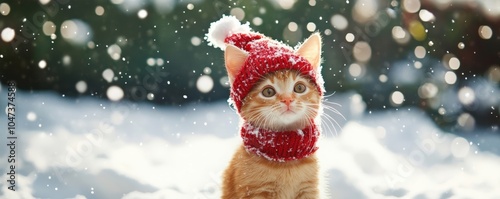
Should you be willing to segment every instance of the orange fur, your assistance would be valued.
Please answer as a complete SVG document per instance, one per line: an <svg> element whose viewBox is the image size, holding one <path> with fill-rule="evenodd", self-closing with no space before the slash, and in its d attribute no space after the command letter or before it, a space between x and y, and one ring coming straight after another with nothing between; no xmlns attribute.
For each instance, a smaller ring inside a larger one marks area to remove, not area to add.
<svg viewBox="0 0 500 199"><path fill-rule="evenodd" d="M319 198L318 181L318 165L317 160L314 154L306 158L298 160L286 162L274 162L247 152L242 145L237 151L225 172L223 179L223 199L254 198L275 198L279 199L300 198ZM241 117L252 124L261 128L280 130L300 129L306 126L310 120L317 117L320 104L321 97L310 80L299 75L296 71L286 70L282 70L267 75L254 87L244 100L241 113ZM265 97L261 95L262 90L269 87L275 88L276 94L272 97ZM295 93L293 89L297 83L303 83L306 87L306 91L302 93ZM283 102L285 98L291 100L289 107ZM282 114L283 110L289 109L295 112Z"/></svg>
<svg viewBox="0 0 500 199"><path fill-rule="evenodd" d="M314 154L301 159L284 162L275 162L246 151L243 145L238 148L225 172L223 177L222 194L223 199L259 198L264 199L272 198L279 199L308 199L319 198L318 180L318 162ZM281 70L263 76L242 101L240 116L247 122L256 127L274 131L285 131L301 129L309 125L311 121L318 119L322 110L321 103L322 96L312 81L293 70ZM294 52L305 58L312 66L315 71L319 73L321 69L320 65L321 59L321 38L318 33L314 33ZM244 63L249 53L228 44L225 54L225 63L231 85ZM297 85L302 89L294 89ZM269 88L273 89L265 92Z"/></svg>
<svg viewBox="0 0 500 199"><path fill-rule="evenodd" d="M310 198L311 199L319 197L318 182L318 164L315 155L299 160L287 162L273 162L254 154L248 153L242 145L235 154L224 174L223 185L223 194L222 199L243 199L258 198L267 199L271 198L282 199L291 199L295 198L300 199Z"/></svg>

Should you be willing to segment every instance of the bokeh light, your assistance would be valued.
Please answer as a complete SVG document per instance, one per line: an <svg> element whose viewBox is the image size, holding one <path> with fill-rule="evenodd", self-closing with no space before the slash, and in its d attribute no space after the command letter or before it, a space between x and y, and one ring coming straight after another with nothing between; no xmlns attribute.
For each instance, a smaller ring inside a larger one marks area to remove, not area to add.
<svg viewBox="0 0 500 199"><path fill-rule="evenodd" d="M464 105L468 105L472 104L475 100L475 94L474 90L469 87L465 86L461 88L460 88L458 92L458 98L460 102Z"/></svg>
<svg viewBox="0 0 500 199"><path fill-rule="evenodd" d="M288 27L289 30L293 32L297 31L298 30L298 26L297 23L296 23L292 21L293 22L289 22Z"/></svg>
<svg viewBox="0 0 500 199"><path fill-rule="evenodd" d="M399 106L403 103L405 99L403 93L399 91L394 91L391 95L391 103L395 106Z"/></svg>
<svg viewBox="0 0 500 199"><path fill-rule="evenodd" d="M102 73L102 77L109 83L112 82L113 78L114 78L114 74L113 70L108 68L109 69L105 69Z"/></svg>
<svg viewBox="0 0 500 199"><path fill-rule="evenodd" d="M57 28L55 24L51 21L46 21L43 25L42 29L44 34L47 36L51 36L51 35L56 33Z"/></svg>
<svg viewBox="0 0 500 199"><path fill-rule="evenodd" d="M394 26L392 29L392 36L395 41L400 44L407 44L410 40L411 38L409 32L408 32L400 26Z"/></svg>
<svg viewBox="0 0 500 199"><path fill-rule="evenodd" d="M104 14L105 10L102 6L97 6L95 9L95 14L99 16L102 16Z"/></svg>
<svg viewBox="0 0 500 199"><path fill-rule="evenodd" d="M121 51L122 53L120 46L116 44L113 44L109 46L107 50L108 55L114 60L119 60L121 56Z"/></svg>
<svg viewBox="0 0 500 199"><path fill-rule="evenodd" d="M31 111L27 113L26 118L27 120L32 122L36 120L37 118L37 114Z"/></svg>
<svg viewBox="0 0 500 199"><path fill-rule="evenodd" d="M354 8L353 6L352 16L355 21L359 23L365 23L372 19L376 14L379 7L378 2L377 0L357 0L355 3Z"/></svg>
<svg viewBox="0 0 500 199"><path fill-rule="evenodd" d="M460 61L459 59L455 57L451 57L449 60L448 64L450 68L450 69L455 70L457 70L460 66Z"/></svg>
<svg viewBox="0 0 500 199"><path fill-rule="evenodd" d="M447 71L445 74L444 78L446 83L452 85L456 83L457 79L457 77L455 73L451 71Z"/></svg>
<svg viewBox="0 0 500 199"><path fill-rule="evenodd" d="M148 16L148 12L144 9L140 9L142 10L139 10L137 14L140 19L143 19L147 17Z"/></svg>
<svg viewBox="0 0 500 199"><path fill-rule="evenodd" d="M7 27L3 29L1 33L1 37L3 41L8 42L12 41L13 40L15 36L15 32L14 29L10 28L11 27Z"/></svg>
<svg viewBox="0 0 500 199"><path fill-rule="evenodd" d="M92 38L92 31L89 25L81 20L77 19L73 19L71 20L67 20L62 23L60 27L60 30L62 37L72 44L80 45L85 44Z"/></svg>
<svg viewBox="0 0 500 199"><path fill-rule="evenodd" d="M11 8L10 8L9 4L5 3L1 3L0 6L0 14L4 15L2 16L7 16L10 12Z"/></svg>
<svg viewBox="0 0 500 199"><path fill-rule="evenodd" d="M426 22L430 22L435 20L435 18L434 14L429 11L425 9L421 9L419 12L419 16L422 21Z"/></svg>
<svg viewBox="0 0 500 199"><path fill-rule="evenodd" d="M356 63L352 63L349 67L349 74L353 77L360 77L363 73L364 70L362 66Z"/></svg>
<svg viewBox="0 0 500 199"><path fill-rule="evenodd" d="M442 62L445 67L452 70L456 70L460 68L460 61L455 55L451 54L445 54L442 59Z"/></svg>
<svg viewBox="0 0 500 199"><path fill-rule="evenodd" d="M425 57L426 53L426 49L422 46L417 46L414 51L415 56L420 59L423 59Z"/></svg>
<svg viewBox="0 0 500 199"><path fill-rule="evenodd" d="M423 85L419 87L418 92L419 97L425 99L430 99L436 97L436 94L437 96L439 90L437 86L435 84L431 83L424 83Z"/></svg>
<svg viewBox="0 0 500 199"><path fill-rule="evenodd" d="M402 6L405 11L409 13L415 13L419 11L421 6L420 0L403 0L402 2Z"/></svg>
<svg viewBox="0 0 500 199"><path fill-rule="evenodd" d="M476 121L475 120L473 116L468 113L465 112L460 114L457 120L458 125L463 129L467 131L474 129Z"/></svg>
<svg viewBox="0 0 500 199"><path fill-rule="evenodd" d="M81 93L85 93L87 90L87 83L85 81L81 80L77 82L75 86L75 88L77 91L77 92Z"/></svg>
<svg viewBox="0 0 500 199"><path fill-rule="evenodd" d="M347 33L345 37L346 41L348 42L352 42L356 39L355 38L354 34L350 33Z"/></svg>
<svg viewBox="0 0 500 199"><path fill-rule="evenodd" d="M372 53L371 47L367 42L363 41L360 41L356 42L353 48L353 54L355 59L361 62L366 62L370 60Z"/></svg>
<svg viewBox="0 0 500 199"><path fill-rule="evenodd" d="M38 63L39 68L42 69L46 68L47 64L48 63L44 60L40 60Z"/></svg>
<svg viewBox="0 0 500 199"><path fill-rule="evenodd" d="M493 31L489 26L483 25L481 26L480 26L478 30L479 36L483 39L489 39L491 38L493 34Z"/></svg>
<svg viewBox="0 0 500 199"><path fill-rule="evenodd" d="M312 23L314 22L309 22L306 26L306 27L309 32L314 32L316 29L316 24Z"/></svg>
<svg viewBox="0 0 500 199"><path fill-rule="evenodd" d="M336 14L331 17L330 22L333 27L338 30L345 30L348 26L348 21L344 16L339 14Z"/></svg>
<svg viewBox="0 0 500 199"><path fill-rule="evenodd" d="M415 20L411 22L410 21L409 27L409 31L411 35L412 35L414 39L418 41L422 41L426 39L427 35L425 28L421 22Z"/></svg>
<svg viewBox="0 0 500 199"><path fill-rule="evenodd" d="M492 66L488 69L487 74L487 76L490 81L495 83L499 83L500 81L500 66Z"/></svg>
<svg viewBox="0 0 500 199"><path fill-rule="evenodd" d="M110 99L112 101L117 101L121 100L124 96L124 91L119 86L113 85L108 88L106 94L109 100Z"/></svg>
<svg viewBox="0 0 500 199"><path fill-rule="evenodd" d="M191 38L191 44L194 46L198 46L200 45L202 41L201 38L195 36Z"/></svg>
<svg viewBox="0 0 500 199"><path fill-rule="evenodd" d="M243 20L245 16L245 12L242 8L236 7L234 9L233 7L230 11L230 15L234 16L239 20Z"/></svg>
<svg viewBox="0 0 500 199"><path fill-rule="evenodd" d="M252 22L255 26L259 26L262 25L263 21L262 18L258 17L254 17L256 18L253 18Z"/></svg>
<svg viewBox="0 0 500 199"><path fill-rule="evenodd" d="M210 76L206 75L202 75L197 79L196 86L199 91L203 93L207 93L211 91L214 85L213 79Z"/></svg>

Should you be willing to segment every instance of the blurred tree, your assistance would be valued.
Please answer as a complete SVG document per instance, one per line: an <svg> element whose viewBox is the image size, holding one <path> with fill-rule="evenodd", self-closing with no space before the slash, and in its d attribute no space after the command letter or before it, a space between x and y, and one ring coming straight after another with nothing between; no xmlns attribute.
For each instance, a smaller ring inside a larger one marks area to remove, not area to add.
<svg viewBox="0 0 500 199"><path fill-rule="evenodd" d="M498 129L500 103L499 88L500 38L496 33L500 31L499 17L480 9L488 6L484 2L456 3L441 4L428 0L417 1L345 0L315 0L301 1L285 0L251 1L237 0L205 1L165 0L143 1L134 0L88 1L55 0L25 1L17 0L1 3L0 27L2 31L2 44L0 48L0 78L3 83L9 80L17 80L20 89L32 91L45 90L56 91L67 96L90 96L105 98L117 93L108 93L111 86L118 86L123 93L123 99L135 101L148 101L161 104L179 105L184 103L227 99L229 93L223 61L223 52L206 44L204 36L210 23L218 19L224 14L233 14L243 21L249 21L253 29L276 39L294 45L306 38L311 33L317 31L323 35L323 74L328 95L340 91L355 90L361 94L370 111L389 107L418 106L428 111L435 121L443 127L460 130L468 129L458 119L465 113L470 114L475 124L492 129ZM464 88L472 88L473 92L465 93L476 97L472 103L464 102L460 95ZM14 30L15 36L10 40L9 29Z"/></svg>

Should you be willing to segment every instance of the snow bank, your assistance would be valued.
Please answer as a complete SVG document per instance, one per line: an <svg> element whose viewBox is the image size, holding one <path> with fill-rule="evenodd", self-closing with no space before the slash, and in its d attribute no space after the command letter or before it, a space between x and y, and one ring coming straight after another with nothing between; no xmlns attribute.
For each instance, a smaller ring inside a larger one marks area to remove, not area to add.
<svg viewBox="0 0 500 199"><path fill-rule="evenodd" d="M219 198L220 177L234 150L242 142L238 136L238 119L235 112L224 102L208 104L195 104L178 107L156 107L150 104L114 103L87 98L77 99L67 99L51 94L18 92L18 131L20 135L18 174L18 192L8 191L3 183L0 198ZM418 109L402 109L363 115L359 95L353 94L336 95L331 100L342 103L344 107L335 107L347 117L346 121L331 113L343 128L330 124L325 128L318 152L321 161L322 175L330 198L500 198L500 174L496 171L500 165L499 151L500 137L495 135L472 134L468 137L462 137L442 132ZM0 167L5 169L6 161L0 161ZM1 150L0 155L6 157L6 150ZM0 121L6 121L6 116L2 114ZM5 90L0 95L5 97ZM335 127L339 132L332 132Z"/></svg>

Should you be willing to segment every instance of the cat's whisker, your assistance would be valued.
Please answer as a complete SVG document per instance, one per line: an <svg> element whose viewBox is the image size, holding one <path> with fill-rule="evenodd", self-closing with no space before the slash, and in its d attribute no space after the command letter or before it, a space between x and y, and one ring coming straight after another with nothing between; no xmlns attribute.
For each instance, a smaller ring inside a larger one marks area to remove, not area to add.
<svg viewBox="0 0 500 199"><path fill-rule="evenodd" d="M323 98L322 102L332 104L339 106L343 106L342 105L336 102L329 101L329 99L327 98Z"/></svg>
<svg viewBox="0 0 500 199"><path fill-rule="evenodd" d="M330 118L325 118L328 120L321 120L321 125L325 127L327 129L324 129L333 135L331 136L336 136L332 134L334 133L332 132L336 132L337 134L337 129L335 127L334 123L330 121ZM317 113L313 110L308 109L308 111L306 113L307 117L311 118L315 116L316 114ZM325 117L327 117L326 115Z"/></svg>
<svg viewBox="0 0 500 199"><path fill-rule="evenodd" d="M339 115L344 119L346 118L337 110L330 106L325 104L323 104L323 110L327 110L328 111L323 111L320 116L325 120L321 120L321 124L325 126L327 131L333 135L331 136L335 136L338 135L339 130L343 129L342 128L340 124L330 115L325 112L329 112L332 112ZM336 128L339 127L339 129ZM335 132L335 134L332 133Z"/></svg>
<svg viewBox="0 0 500 199"><path fill-rule="evenodd" d="M256 114L255 119L254 118L255 123L259 126L263 126L267 125L268 121L266 116L261 114Z"/></svg>
<svg viewBox="0 0 500 199"><path fill-rule="evenodd" d="M263 110L255 109L256 115L257 118L254 118L256 123L260 126L268 127L275 122L272 121L273 119L272 115L275 111L274 105L270 107L265 107L267 108Z"/></svg>
<svg viewBox="0 0 500 199"><path fill-rule="evenodd" d="M327 100L329 99L323 99L322 102L323 104L327 103L325 104L333 105L337 106L342 107L342 105L338 103L330 101Z"/></svg>
<svg viewBox="0 0 500 199"><path fill-rule="evenodd" d="M324 110L324 115L328 115L333 118L332 116L326 113L326 112L330 112L335 114L339 116L345 121L347 120L343 114L338 110L334 108L333 107L326 104L323 104L323 107L325 111Z"/></svg>
<svg viewBox="0 0 500 199"><path fill-rule="evenodd" d="M324 104L323 102L322 106L324 111L327 112L325 111L331 112L342 117L342 119L346 120L346 119L340 111L332 106L328 105L330 104Z"/></svg>
<svg viewBox="0 0 500 199"><path fill-rule="evenodd" d="M336 114L340 116L345 120L347 120L343 114L338 110L332 106L330 105L335 105L341 107L343 107L339 104L334 102L323 101L323 108Z"/></svg>
<svg viewBox="0 0 500 199"><path fill-rule="evenodd" d="M323 97L326 101L327 99L327 98L331 97L337 93L334 91L330 94L326 94L326 92Z"/></svg>
<svg viewBox="0 0 500 199"><path fill-rule="evenodd" d="M270 106L271 110L265 112L265 115L263 116L264 120L264 126L268 127L272 125L274 122L273 123L272 118L273 120L272 115L274 111L274 109L275 108L271 107Z"/></svg>
<svg viewBox="0 0 500 199"><path fill-rule="evenodd" d="M332 135L333 136L338 136L339 129L341 130L342 128L334 118L329 115L325 114L323 114L324 118L322 120L322 124L323 122L328 129L329 127L329 131ZM336 127L337 125L339 128L338 130ZM335 134L332 133L335 132Z"/></svg>
<svg viewBox="0 0 500 199"><path fill-rule="evenodd" d="M338 103L329 101L327 99L323 99L325 100L322 100L323 105L328 105L329 107L334 106L342 107L342 105Z"/></svg>

